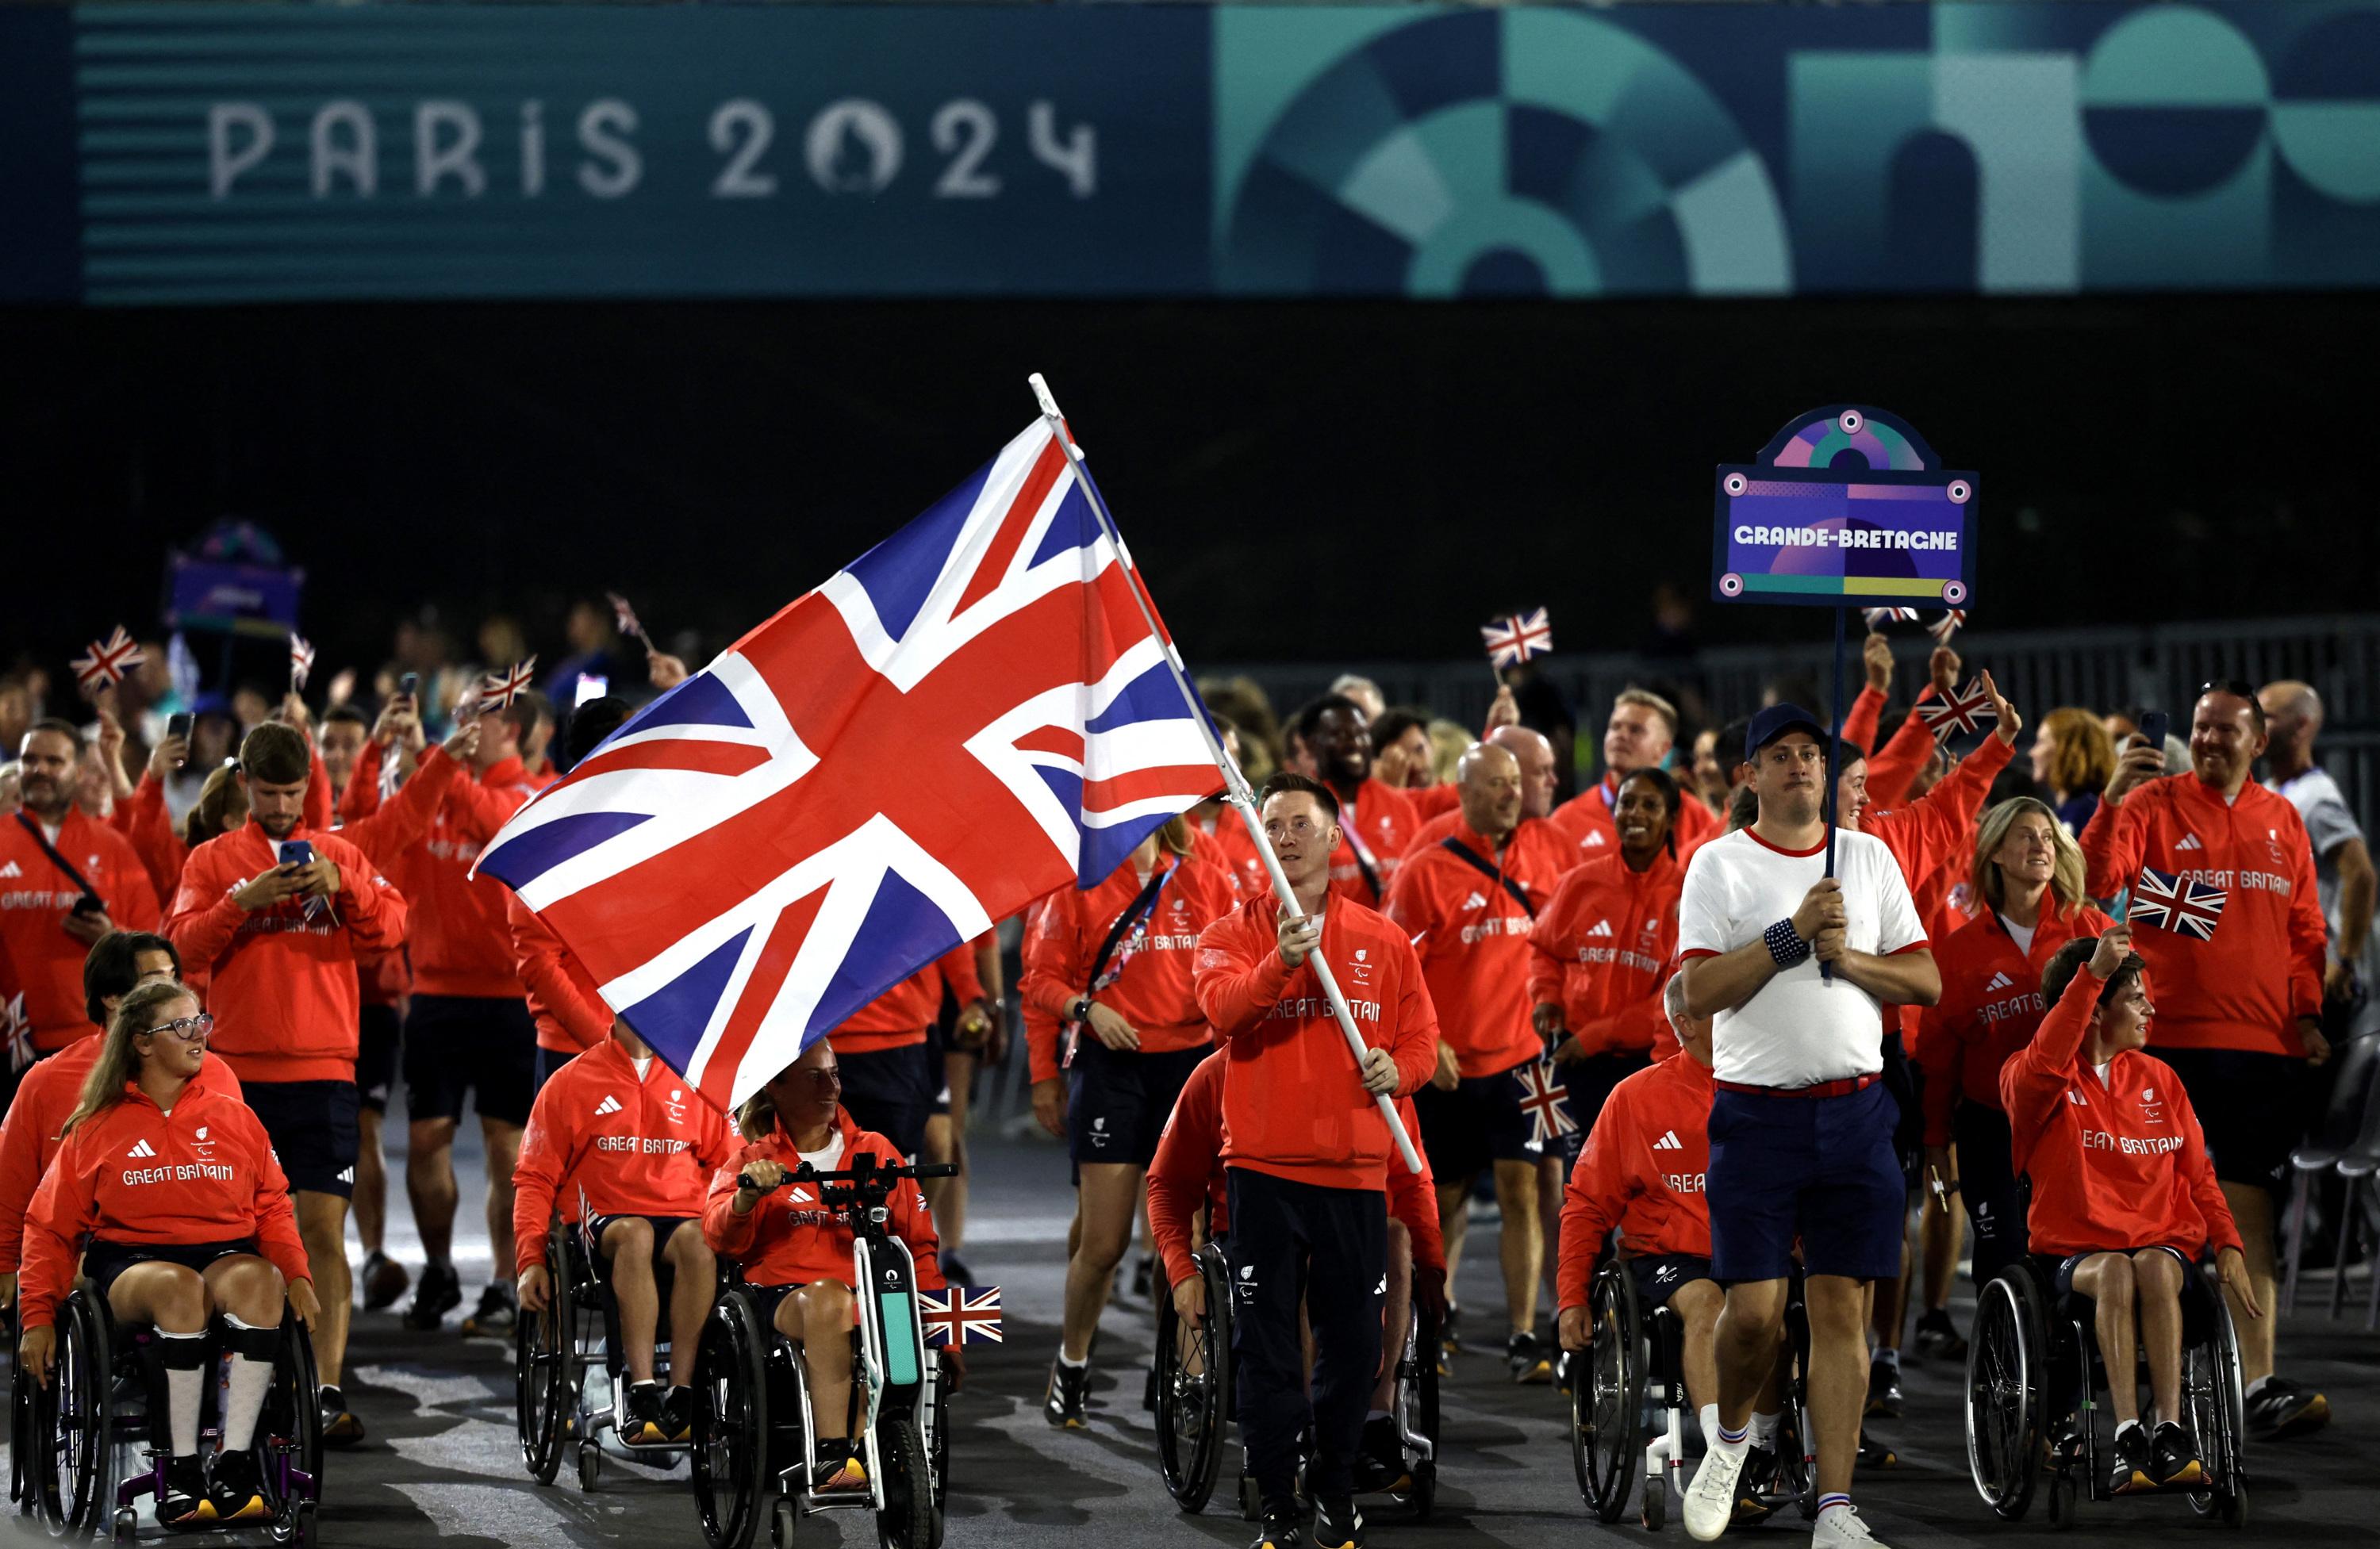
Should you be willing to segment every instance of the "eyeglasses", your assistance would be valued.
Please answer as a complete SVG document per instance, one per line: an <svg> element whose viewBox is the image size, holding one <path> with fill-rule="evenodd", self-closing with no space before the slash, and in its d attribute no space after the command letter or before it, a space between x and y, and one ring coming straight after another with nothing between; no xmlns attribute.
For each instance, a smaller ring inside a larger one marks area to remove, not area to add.
<svg viewBox="0 0 2380 1549"><path fill-rule="evenodd" d="M211 1036L215 1019L210 1014L204 1012L192 1016L176 1019L142 1030L148 1035L169 1034L185 1042L200 1041Z"/></svg>

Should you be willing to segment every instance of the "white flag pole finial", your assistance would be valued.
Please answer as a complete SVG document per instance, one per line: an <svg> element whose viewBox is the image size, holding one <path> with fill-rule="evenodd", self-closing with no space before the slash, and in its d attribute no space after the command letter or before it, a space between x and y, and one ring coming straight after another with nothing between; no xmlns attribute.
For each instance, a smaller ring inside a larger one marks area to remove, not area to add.
<svg viewBox="0 0 2380 1549"><path fill-rule="evenodd" d="M1305 917L1257 813L1253 791L1243 773L1220 744L1179 658L1169 643L1164 653L1168 668L1216 765L1224 777L1229 803L1239 814L1263 862L1281 907L1293 920ZM1132 567L1123 540L1086 466L1044 378L1038 372L1027 377L1041 411L1082 486L1089 506L1128 572ZM1359 1070L1367 1050L1330 964L1318 950L1307 956ZM1376 1094L1376 1101L1403 1162L1415 1175L1424 1171L1424 1163L1390 1095ZM1153 636L1166 639L1140 587L1134 587L1134 597Z"/></svg>

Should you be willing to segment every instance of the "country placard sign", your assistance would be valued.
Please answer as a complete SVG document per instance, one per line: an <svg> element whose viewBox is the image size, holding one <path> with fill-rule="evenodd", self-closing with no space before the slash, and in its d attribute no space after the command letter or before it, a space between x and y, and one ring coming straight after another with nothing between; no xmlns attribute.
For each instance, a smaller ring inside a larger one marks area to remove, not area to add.
<svg viewBox="0 0 2380 1549"><path fill-rule="evenodd" d="M1973 471L1945 470L1926 442L1897 416L1861 405L1836 405L1805 413L1784 427L1752 465L1722 465L1716 472L1713 594L1718 600L1860 608L1897 606L1964 609L1973 603L1979 485Z"/></svg>

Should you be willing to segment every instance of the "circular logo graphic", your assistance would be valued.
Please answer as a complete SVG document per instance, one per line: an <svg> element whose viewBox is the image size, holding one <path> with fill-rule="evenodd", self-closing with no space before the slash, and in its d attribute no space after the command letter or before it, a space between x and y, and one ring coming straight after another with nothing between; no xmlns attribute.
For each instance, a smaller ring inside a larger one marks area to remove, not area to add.
<svg viewBox="0 0 2380 1549"><path fill-rule="evenodd" d="M1846 409L1837 418L1837 425L1845 436L1857 436L1865 425L1864 417L1856 409Z"/></svg>
<svg viewBox="0 0 2380 1549"><path fill-rule="evenodd" d="M1945 602L1954 606L1962 604L1967 600L1968 595L1967 589L1961 581L1952 580L1943 583L1942 594Z"/></svg>
<svg viewBox="0 0 2380 1549"><path fill-rule="evenodd" d="M863 99L844 99L822 109L811 122L806 138L805 155L809 173L821 188L831 193L878 193L889 185L899 171L903 158L903 138L898 122L878 103Z"/></svg>
<svg viewBox="0 0 2380 1549"><path fill-rule="evenodd" d="M1722 483L1726 493L1731 497L1742 496L1748 488L1748 480L1742 473L1729 473Z"/></svg>
<svg viewBox="0 0 2380 1549"><path fill-rule="evenodd" d="M1719 588L1723 596L1731 599L1740 597L1744 589L1744 583L1741 575L1734 573L1727 573L1720 578Z"/></svg>
<svg viewBox="0 0 2380 1549"><path fill-rule="evenodd" d="M1961 479L1954 479L1948 485L1946 492L1949 501L1954 503L1964 504L1972 498L1972 490L1967 481Z"/></svg>

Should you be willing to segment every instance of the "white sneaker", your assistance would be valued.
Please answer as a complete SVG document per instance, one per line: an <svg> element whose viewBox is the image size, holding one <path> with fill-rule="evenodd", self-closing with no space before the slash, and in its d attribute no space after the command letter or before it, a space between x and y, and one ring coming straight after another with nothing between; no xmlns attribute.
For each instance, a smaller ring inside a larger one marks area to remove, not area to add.
<svg viewBox="0 0 2380 1549"><path fill-rule="evenodd" d="M1688 1533L1698 1542L1718 1541L1731 1521L1736 1505L1738 1483L1749 1449L1715 1446L1706 1451L1684 1495L1683 1519Z"/></svg>
<svg viewBox="0 0 2380 1549"><path fill-rule="evenodd" d="M1842 1506L1822 1513L1814 1528L1811 1549L1835 1549L1848 1545L1864 1545L1874 1549L1886 1549L1879 1540L1876 1539L1853 1506Z"/></svg>

